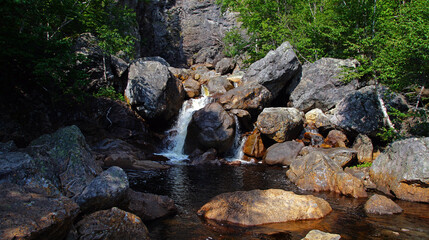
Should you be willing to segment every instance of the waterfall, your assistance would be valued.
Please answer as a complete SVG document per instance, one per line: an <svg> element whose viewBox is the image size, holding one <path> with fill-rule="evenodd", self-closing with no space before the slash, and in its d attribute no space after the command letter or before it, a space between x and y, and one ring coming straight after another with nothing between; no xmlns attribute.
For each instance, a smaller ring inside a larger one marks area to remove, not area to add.
<svg viewBox="0 0 429 240"><path fill-rule="evenodd" d="M167 145L166 149L158 155L162 155L168 158L172 161L180 161L184 160L188 158L188 156L184 154L183 149L185 141L187 134L187 129L190 122L192 118L194 112L201 109L207 105L210 101L209 93L207 88L202 84L201 91L203 97L196 99L190 99L184 102L181 109L177 120L173 128L166 132L168 136L166 145Z"/></svg>
<svg viewBox="0 0 429 240"><path fill-rule="evenodd" d="M241 160L242 160L244 154L242 150L245 143L246 139L241 137L242 133L239 122L238 118L235 114L234 117L236 130L233 145L229 152L227 159L228 161Z"/></svg>

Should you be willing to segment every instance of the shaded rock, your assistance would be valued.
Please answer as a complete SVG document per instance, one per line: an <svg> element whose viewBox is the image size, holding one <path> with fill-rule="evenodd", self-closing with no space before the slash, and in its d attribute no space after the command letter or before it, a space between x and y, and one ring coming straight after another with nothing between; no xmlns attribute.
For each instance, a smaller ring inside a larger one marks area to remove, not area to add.
<svg viewBox="0 0 429 240"><path fill-rule="evenodd" d="M169 67L170 72L177 78L182 81L185 81L191 78L191 73L190 69L184 68L179 68Z"/></svg>
<svg viewBox="0 0 429 240"><path fill-rule="evenodd" d="M191 98L198 97L200 94L201 85L198 81L191 79L187 79L187 80L183 82L184 89L188 97Z"/></svg>
<svg viewBox="0 0 429 240"><path fill-rule="evenodd" d="M120 79L122 76L128 69L129 64L122 59L113 55L111 57L111 67L117 77L118 76Z"/></svg>
<svg viewBox="0 0 429 240"><path fill-rule="evenodd" d="M161 63L163 61L146 61L143 59L139 59L131 64L129 70L127 87L125 91L125 96L129 104L144 118L160 124L159 121L163 122L167 122L177 115L182 105L184 98L184 93L181 82L172 76L167 66Z"/></svg>
<svg viewBox="0 0 429 240"><path fill-rule="evenodd" d="M338 234L334 234L323 232L319 230L312 230L301 240L337 240L341 239L341 236Z"/></svg>
<svg viewBox="0 0 429 240"><path fill-rule="evenodd" d="M364 185L366 189L376 189L376 185L371 181L369 173L370 169L370 167L348 167L343 170L347 173L348 173L361 180Z"/></svg>
<svg viewBox="0 0 429 240"><path fill-rule="evenodd" d="M275 50L270 51L265 57L252 64L248 69L242 80L244 84L253 83L257 83L263 85L271 92L274 100L287 85L301 70L301 65L289 42L285 42Z"/></svg>
<svg viewBox="0 0 429 240"><path fill-rule="evenodd" d="M386 194L394 194L396 197L404 200L422 202L429 202L429 178L429 138L411 138L394 142L382 153L374 160L370 170L370 176L372 181L377 185L377 189L384 192Z"/></svg>
<svg viewBox="0 0 429 240"><path fill-rule="evenodd" d="M253 125L250 113L248 111L240 109L231 109L229 112L237 117L240 125L240 127L244 132L249 131L250 131L253 129Z"/></svg>
<svg viewBox="0 0 429 240"><path fill-rule="evenodd" d="M216 149L219 153L223 153L229 150L232 145L234 140L235 128L234 119L224 110L220 104L216 103L212 103L207 105L203 108L195 112L189 125L188 126L188 133L185 142L185 153L189 153L198 148L205 151L211 148Z"/></svg>
<svg viewBox="0 0 429 240"><path fill-rule="evenodd" d="M261 133L274 140L277 142L282 142L294 139L298 136L302 129L304 113L294 108L265 108L261 114L259 115L256 123L257 127Z"/></svg>
<svg viewBox="0 0 429 240"><path fill-rule="evenodd" d="M371 140L368 136L361 134L359 134L356 138L353 144L352 148L356 150L357 152L358 163L363 163L372 162L373 158L373 145Z"/></svg>
<svg viewBox="0 0 429 240"><path fill-rule="evenodd" d="M115 207L108 210L99 211L86 216L82 220L78 222L76 226L79 237L82 240L103 239L122 240L126 239L135 240L141 240L150 239L148 230L140 218L132 213L126 212Z"/></svg>
<svg viewBox="0 0 429 240"><path fill-rule="evenodd" d="M264 157L264 162L269 165L282 164L280 165L288 166L293 162L294 162L298 155L301 150L304 146L303 144L298 142L292 141L288 141L281 143L277 143L273 145L268 148L265 156Z"/></svg>
<svg viewBox="0 0 429 240"><path fill-rule="evenodd" d="M67 234L75 218L79 212L79 206L69 198L63 196L51 197L31 192L27 192L24 188L14 184L8 183L0 183L0 239L63 239Z"/></svg>
<svg viewBox="0 0 429 240"><path fill-rule="evenodd" d="M321 109L316 108L307 112L305 115L305 124L309 126L313 126L316 128L327 128L332 127L332 123L330 121L329 117L323 113Z"/></svg>
<svg viewBox="0 0 429 240"><path fill-rule="evenodd" d="M344 172L339 164L324 153L316 150L310 152L291 163L290 168L287 172L287 177L300 188L305 190L324 191L332 191L355 197L367 197L363 184L360 180L353 176Z"/></svg>
<svg viewBox="0 0 429 240"><path fill-rule="evenodd" d="M403 209L393 201L390 199L384 196L376 194L372 195L365 204L364 209L367 214L372 214L389 215L397 213L402 213Z"/></svg>
<svg viewBox="0 0 429 240"><path fill-rule="evenodd" d="M342 100L338 104L332 112L334 116L331 120L334 124L346 130L369 135L374 135L383 125L383 114L378 100L376 87L370 86L350 93Z"/></svg>
<svg viewBox="0 0 429 240"><path fill-rule="evenodd" d="M175 214L178 211L172 199L166 196L158 195L147 193L138 192L128 189L126 198L124 202L124 209L135 214L140 217L142 221L149 221L164 217Z"/></svg>
<svg viewBox="0 0 429 240"><path fill-rule="evenodd" d="M230 90L224 94L219 98L219 103L223 105L225 109L229 110L230 109L241 109L249 111L258 112L258 113L270 104L272 97L271 93L263 86L258 84L246 84Z"/></svg>
<svg viewBox="0 0 429 240"><path fill-rule="evenodd" d="M33 163L33 158L27 154L22 152L0 152L0 179L13 178L17 176L22 178L25 177L26 171L27 169L29 176L32 172L35 167Z"/></svg>
<svg viewBox="0 0 429 240"><path fill-rule="evenodd" d="M318 146L320 146L323 142L324 141L323 136L316 131L310 130L312 129L305 128L304 131L308 130L307 131L309 132L304 132L303 137L301 140L305 145Z"/></svg>
<svg viewBox="0 0 429 240"><path fill-rule="evenodd" d="M260 132L256 129L248 136L247 137L242 150L247 156L258 158L262 158L264 155L266 151L266 149L263 143Z"/></svg>
<svg viewBox="0 0 429 240"><path fill-rule="evenodd" d="M111 208L111 207L116 206L122 201L129 187L129 184L126 173L119 167L110 167L98 176L84 189L82 193L75 198L76 203L78 203L82 211L95 211L95 210Z"/></svg>
<svg viewBox="0 0 429 240"><path fill-rule="evenodd" d="M338 130L331 130L328 134L324 141L325 144L330 146L333 147L346 147L346 145L348 142L347 136L342 132Z"/></svg>
<svg viewBox="0 0 429 240"><path fill-rule="evenodd" d="M224 58L217 62L217 63L215 68L216 72L221 73L219 74L224 75L228 73L232 73L235 67L235 61L231 58Z"/></svg>
<svg viewBox="0 0 429 240"><path fill-rule="evenodd" d="M13 151L16 151L17 149L17 147L13 141L9 141L4 143L0 142L0 152L5 153Z"/></svg>
<svg viewBox="0 0 429 240"><path fill-rule="evenodd" d="M203 152L199 149L196 149L189 157L191 161L190 165L197 165L195 166L202 165L221 165L221 164L217 157L217 152L216 150L212 148L205 152Z"/></svg>
<svg viewBox="0 0 429 240"><path fill-rule="evenodd" d="M358 63L356 60L346 60L330 58L322 58L313 63L305 64L302 70L302 77L299 83L292 92L290 96L291 107L292 106L302 111L306 112L314 108L318 108L325 112L332 108L348 94L354 92L358 87L357 81L352 81L351 83L347 84L341 81L341 72L343 71L343 67L353 68L357 67Z"/></svg>
<svg viewBox="0 0 429 240"><path fill-rule="evenodd" d="M259 225L263 224L272 223L322 218L332 211L329 203L322 199L309 195L297 195L292 192L276 189L263 190L241 191L221 194L215 197L198 210L198 214L206 218L221 221L226 221L235 224L247 226Z"/></svg>
<svg viewBox="0 0 429 240"><path fill-rule="evenodd" d="M227 77L221 77L210 78L212 79L208 80L207 87L211 95L217 94L221 94L225 93L229 90L233 89L234 87L230 82L230 81L225 78Z"/></svg>

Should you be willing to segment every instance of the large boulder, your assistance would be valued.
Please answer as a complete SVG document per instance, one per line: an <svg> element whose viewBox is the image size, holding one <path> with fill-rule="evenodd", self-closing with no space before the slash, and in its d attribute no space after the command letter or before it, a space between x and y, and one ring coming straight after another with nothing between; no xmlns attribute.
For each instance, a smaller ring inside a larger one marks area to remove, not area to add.
<svg viewBox="0 0 429 240"><path fill-rule="evenodd" d="M125 172L121 168L117 167L110 167L98 176L84 189L82 193L75 198L75 200L80 206L82 211L93 211L101 209L106 209L120 204L124 198L129 187L129 183Z"/></svg>
<svg viewBox="0 0 429 240"><path fill-rule="evenodd" d="M132 63L129 69L128 82L125 92L125 96L129 104L144 118L159 124L170 121L173 117L177 115L182 105L184 98L184 92L181 82L172 75L169 70L167 65L161 61L139 59Z"/></svg>
<svg viewBox="0 0 429 240"><path fill-rule="evenodd" d="M219 103L223 105L225 109L229 110L232 109L241 109L246 110L252 113L258 113L270 104L272 99L272 94L263 86L259 84L246 84L230 90L221 96L219 98Z"/></svg>
<svg viewBox="0 0 429 240"><path fill-rule="evenodd" d="M298 85L293 90L290 96L291 107L292 106L302 111L306 112L314 108L318 108L325 112L326 111L332 108L348 94L357 89L357 80L347 84L342 81L341 74L344 67L355 68L358 63L356 60L346 60L330 58L322 58L313 63L305 64L302 70L302 77Z"/></svg>
<svg viewBox="0 0 429 240"><path fill-rule="evenodd" d="M280 92L284 89L301 70L301 65L292 47L289 42L285 42L275 50L270 51L265 57L252 64L248 69L242 80L244 84L251 83L257 83L263 85L271 92L274 99L278 96Z"/></svg>
<svg viewBox="0 0 429 240"><path fill-rule="evenodd" d="M224 110L220 104L216 103L212 103L207 105L203 108L195 112L189 125L188 126L188 133L185 142L185 153L191 154L197 148L205 151L211 148L215 149L220 153L224 153L229 150L233 143L235 132L235 120Z"/></svg>
<svg viewBox="0 0 429 240"><path fill-rule="evenodd" d="M79 214L79 206L69 198L63 196L51 197L29 191L17 185L9 183L0 183L0 239L10 240L15 239L62 239L66 236L72 225L74 218Z"/></svg>
<svg viewBox="0 0 429 240"><path fill-rule="evenodd" d="M372 195L365 204L364 207L365 212L370 214L389 215L397 213L402 213L403 209L393 201L390 199L384 196L376 194Z"/></svg>
<svg viewBox="0 0 429 240"><path fill-rule="evenodd" d="M277 143L273 145L268 148L265 156L264 157L264 162L269 165L274 165L278 164L286 166L289 166L297 157L299 153L304 146L303 144L298 142L292 141L288 141L281 143Z"/></svg>
<svg viewBox="0 0 429 240"><path fill-rule="evenodd" d="M304 156L300 157L290 165L290 168L287 172L287 177L300 188L305 190L324 191L332 191L355 197L366 197L367 195L361 180L349 174L344 172L339 163L338 163L323 152L321 151L313 150Z"/></svg>
<svg viewBox="0 0 429 240"><path fill-rule="evenodd" d="M125 239L136 240L145 240L150 239L148 230L140 218L132 213L126 212L115 207L108 210L99 211L86 216L76 224L77 233L80 240L104 239L121 240Z"/></svg>
<svg viewBox="0 0 429 240"><path fill-rule="evenodd" d="M295 139L301 131L304 120L304 113L294 108L279 108L265 108L262 113L258 116L256 124L260 132L270 138L277 142L282 142Z"/></svg>
<svg viewBox="0 0 429 240"><path fill-rule="evenodd" d="M198 210L198 214L208 219L220 221L226 221L230 223L248 226L291 221L322 218L332 211L329 203L322 199L309 195L298 195L292 192L279 189L270 189L264 190L240 191L220 194L212 199Z"/></svg>
<svg viewBox="0 0 429 240"><path fill-rule="evenodd" d="M377 185L377 189L387 194L394 194L396 197L404 200L422 202L429 202L429 188L427 187L429 183L429 138L412 138L394 142L382 153L374 160L370 170L370 176L372 181Z"/></svg>

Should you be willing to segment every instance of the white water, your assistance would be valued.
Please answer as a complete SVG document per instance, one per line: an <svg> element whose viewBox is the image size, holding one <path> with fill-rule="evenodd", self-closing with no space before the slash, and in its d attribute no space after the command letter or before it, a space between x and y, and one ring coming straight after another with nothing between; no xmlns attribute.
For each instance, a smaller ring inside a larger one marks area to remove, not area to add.
<svg viewBox="0 0 429 240"><path fill-rule="evenodd" d="M242 139L242 133L239 122L238 118L235 114L234 117L236 130L235 134L234 143L231 149L229 154L230 156L226 158L229 161L235 161L237 160L242 161L243 159L244 154L242 150L244 146L246 139L244 136Z"/></svg>

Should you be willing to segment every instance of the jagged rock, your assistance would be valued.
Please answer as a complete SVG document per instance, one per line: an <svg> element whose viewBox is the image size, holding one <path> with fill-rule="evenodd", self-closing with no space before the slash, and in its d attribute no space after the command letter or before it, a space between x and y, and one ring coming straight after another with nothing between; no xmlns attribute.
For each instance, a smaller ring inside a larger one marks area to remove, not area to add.
<svg viewBox="0 0 429 240"><path fill-rule="evenodd" d="M233 89L234 87L230 82L230 81L225 78L227 77L223 77L222 76L218 77L212 78L207 82L207 87L211 95L218 94L223 94L227 92L229 90Z"/></svg>
<svg viewBox="0 0 429 240"><path fill-rule="evenodd" d="M161 63L163 61L144 61L143 59L139 59L131 64L129 70L127 87L125 91L125 96L129 104L144 118L152 121L156 124L161 124L170 121L173 117L177 115L182 105L184 98L184 93L181 82L173 76L168 69L168 66Z"/></svg>
<svg viewBox="0 0 429 240"><path fill-rule="evenodd" d="M325 112L332 108L348 94L353 92L357 89L358 85L356 80L347 84L341 81L341 72L343 71L343 67L353 68L357 67L358 63L356 60L346 60L330 58L322 58L313 63L305 64L302 70L302 77L298 85L293 90L290 96L291 107L292 106L302 111L306 112L314 108L318 108Z"/></svg>
<svg viewBox="0 0 429 240"><path fill-rule="evenodd" d="M191 79L187 79L187 80L183 82L184 89L188 97L191 98L198 97L200 94L201 85L198 81Z"/></svg>
<svg viewBox="0 0 429 240"><path fill-rule="evenodd" d="M122 169L118 167L110 167L94 179L82 192L82 193L75 198L76 203L78 203L82 211L84 212L110 208L119 205L125 196L126 192L129 188L129 184L126 173Z"/></svg>
<svg viewBox="0 0 429 240"><path fill-rule="evenodd" d="M138 192L128 189L127 193L126 198L123 204L124 205L124 209L140 217L142 221L149 221L175 214L178 211L172 199L166 196L158 195L147 193Z"/></svg>
<svg viewBox="0 0 429 240"><path fill-rule="evenodd" d="M376 185L371 181L369 173L370 169L370 167L348 167L344 169L345 172L350 174L359 179L362 181L366 189L376 189Z"/></svg>
<svg viewBox="0 0 429 240"><path fill-rule="evenodd" d="M224 94L219 98L219 103L223 105L225 109L229 110L230 109L241 109L246 110L250 112L260 112L271 103L272 97L271 93L263 86L258 84L246 84L230 90Z"/></svg>
<svg viewBox="0 0 429 240"><path fill-rule="evenodd" d="M356 158L357 154L357 152L353 149L342 147L334 147L336 148L321 149L317 150L324 153L325 154L337 163L342 168L349 164L350 162Z"/></svg>
<svg viewBox="0 0 429 240"><path fill-rule="evenodd" d="M219 153L223 153L229 150L232 145L234 139L235 129L234 119L224 110L220 104L216 103L211 103L194 113L191 121L188 127L188 133L185 142L185 153L189 153L198 148L204 151L212 148L216 149Z"/></svg>
<svg viewBox="0 0 429 240"><path fill-rule="evenodd" d="M146 240L150 239L148 230L140 218L132 213L126 212L115 207L108 210L99 211L86 216L82 220L78 222L76 226L79 238L81 240L104 239L109 239L118 240L122 239L139 240Z"/></svg>
<svg viewBox="0 0 429 240"><path fill-rule="evenodd" d="M266 151L266 149L263 143L260 132L256 129L248 136L247 137L242 150L247 156L251 157L260 158L264 156Z"/></svg>
<svg viewBox="0 0 429 240"><path fill-rule="evenodd" d="M220 48L213 46L209 46L211 47L205 47L200 49L193 57L193 62L197 64L208 63L213 63L217 60L219 60L219 55L218 57L219 49Z"/></svg>
<svg viewBox="0 0 429 240"><path fill-rule="evenodd" d="M253 83L257 83L263 85L271 92L274 100L287 85L301 70L301 65L289 42L285 42L275 50L270 51L265 57L252 64L248 69L242 80L244 84Z"/></svg>
<svg viewBox="0 0 429 240"><path fill-rule="evenodd" d="M323 113L321 109L316 108L307 112L305 115L305 124L309 126L313 126L316 128L327 128L332 127L332 123L330 121L329 117Z"/></svg>
<svg viewBox="0 0 429 240"><path fill-rule="evenodd" d="M286 191L279 189L270 189L264 190L240 191L220 194L212 199L198 210L198 214L206 218L221 221L226 221L234 224L238 224L248 226L291 221L322 218L332 211L329 203L322 199L309 195L297 195L292 192Z"/></svg>
<svg viewBox="0 0 429 240"><path fill-rule="evenodd" d="M321 151L313 150L304 156L300 157L295 161L291 163L290 168L287 172L287 177L300 188L305 190L324 191L332 191L355 197L367 197L362 181L353 176L344 172L339 164Z"/></svg>
<svg viewBox="0 0 429 240"><path fill-rule="evenodd" d="M72 224L74 219L79 214L79 206L69 198L62 196L53 197L26 191L24 188L14 184L4 182L0 184L0 239L63 239L67 234Z"/></svg>
<svg viewBox="0 0 429 240"><path fill-rule="evenodd" d="M294 162L298 155L301 150L304 146L303 144L298 142L292 141L288 141L281 143L277 143L273 145L268 148L265 156L264 157L264 162L269 165L282 164L280 165L288 166L293 162Z"/></svg>
<svg viewBox="0 0 429 240"><path fill-rule="evenodd" d="M401 213L403 210L402 208L390 199L384 196L376 194L372 195L365 204L364 208L365 212L370 214L389 215L397 213Z"/></svg>
<svg viewBox="0 0 429 240"><path fill-rule="evenodd" d="M377 189L384 192L386 194L394 194L396 197L404 200L420 202L429 202L429 188L427 187L429 183L429 138L411 138L394 142L382 153L374 160L370 170L370 176L372 181L377 185Z"/></svg>
<svg viewBox="0 0 429 240"><path fill-rule="evenodd" d="M334 234L323 232L319 230L312 230L301 240L337 240L341 239L341 236L338 234Z"/></svg>
<svg viewBox="0 0 429 240"><path fill-rule="evenodd" d="M346 146L348 142L347 136L342 132L338 130L331 130L328 134L324 141L325 144L330 146L333 147L346 147Z"/></svg>
<svg viewBox="0 0 429 240"><path fill-rule="evenodd" d="M257 127L261 133L272 139L277 142L282 142L294 139L298 136L302 129L303 122L304 118L304 113L294 108L265 108L261 114L259 115L256 123Z"/></svg>
<svg viewBox="0 0 429 240"><path fill-rule="evenodd" d="M235 62L233 59L229 58L222 58L216 65L216 69L215 67L216 72L221 73L219 74L224 75L228 73L232 73L235 67Z"/></svg>
<svg viewBox="0 0 429 240"><path fill-rule="evenodd" d="M353 150L354 148L357 152L358 163L363 163L372 162L373 158L373 145L371 140L368 136L361 134L359 134L356 138L353 144Z"/></svg>

